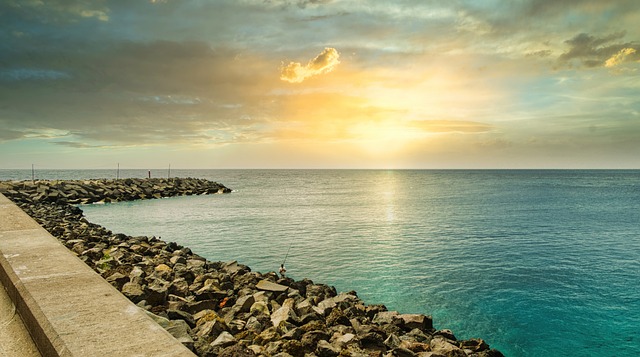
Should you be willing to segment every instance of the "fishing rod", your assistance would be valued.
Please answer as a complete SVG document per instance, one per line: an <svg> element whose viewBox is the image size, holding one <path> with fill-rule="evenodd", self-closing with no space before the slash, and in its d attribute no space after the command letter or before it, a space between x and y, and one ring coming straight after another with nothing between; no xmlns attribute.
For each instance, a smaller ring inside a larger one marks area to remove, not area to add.
<svg viewBox="0 0 640 357"><path fill-rule="evenodd" d="M285 263L291 248L293 243L291 243L288 249L284 259L282 263L282 265L283 267Z"/></svg>

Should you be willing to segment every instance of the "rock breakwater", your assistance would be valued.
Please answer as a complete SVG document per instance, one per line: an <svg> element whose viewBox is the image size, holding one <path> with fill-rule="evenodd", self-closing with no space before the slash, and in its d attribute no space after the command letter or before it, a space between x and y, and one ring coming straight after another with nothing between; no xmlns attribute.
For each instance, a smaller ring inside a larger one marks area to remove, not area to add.
<svg viewBox="0 0 640 357"><path fill-rule="evenodd" d="M80 208L72 203L106 202L194 194L231 192L228 188L214 182L195 179L113 180L0 182L0 191L17 204L74 253L132 301L139 306L180 341L200 356L277 356L281 357L388 356L452 357L465 356L490 357L503 355L480 339L458 340L450 330L435 330L429 316L388 311L385 305L366 305L354 291L338 294L334 287L304 279L299 281L279 277L275 272L259 273L237 262L212 262L180 245L151 237L116 234L85 219Z"/></svg>
<svg viewBox="0 0 640 357"><path fill-rule="evenodd" d="M9 182L0 183L0 191L4 186L4 194L9 197L15 202L45 202L61 204L82 204L106 202L130 201L140 199L154 199L183 195L193 195L223 193L230 193L230 189L218 183L202 179L193 178L145 179L128 178L119 180L60 180L50 181L46 180Z"/></svg>

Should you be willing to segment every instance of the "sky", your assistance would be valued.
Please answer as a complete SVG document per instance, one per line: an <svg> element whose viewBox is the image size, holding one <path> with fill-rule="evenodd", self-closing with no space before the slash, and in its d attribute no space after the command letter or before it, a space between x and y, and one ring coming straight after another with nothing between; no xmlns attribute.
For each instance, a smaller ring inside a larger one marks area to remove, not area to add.
<svg viewBox="0 0 640 357"><path fill-rule="evenodd" d="M308 0L0 0L0 168L114 168L222 168L381 168L385 169L568 168L640 168L640 1L634 0L494 0L404 1Z"/></svg>

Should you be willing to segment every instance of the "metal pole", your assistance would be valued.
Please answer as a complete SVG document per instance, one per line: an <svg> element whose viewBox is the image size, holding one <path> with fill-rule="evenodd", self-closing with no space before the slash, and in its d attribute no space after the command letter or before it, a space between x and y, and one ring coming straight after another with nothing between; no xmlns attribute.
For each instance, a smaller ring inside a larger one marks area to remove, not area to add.
<svg viewBox="0 0 640 357"><path fill-rule="evenodd" d="M119 162L117 165L117 179L119 179Z"/></svg>
<svg viewBox="0 0 640 357"><path fill-rule="evenodd" d="M32 165L32 182L36 181L35 180L34 165L33 163Z"/></svg>
<svg viewBox="0 0 640 357"><path fill-rule="evenodd" d="M168 180L170 178L171 172L171 166L169 163L168 172Z"/></svg>

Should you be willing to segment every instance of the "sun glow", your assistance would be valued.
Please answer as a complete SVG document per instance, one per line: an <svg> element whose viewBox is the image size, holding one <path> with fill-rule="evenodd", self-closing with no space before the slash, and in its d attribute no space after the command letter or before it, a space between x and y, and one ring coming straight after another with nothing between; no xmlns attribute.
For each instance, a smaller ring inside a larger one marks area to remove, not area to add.
<svg viewBox="0 0 640 357"><path fill-rule="evenodd" d="M400 152L413 142L435 135L431 133L426 133L406 125L389 120L382 122L365 122L357 123L351 126L348 131L356 143L368 153L378 155L385 154L396 154Z"/></svg>

